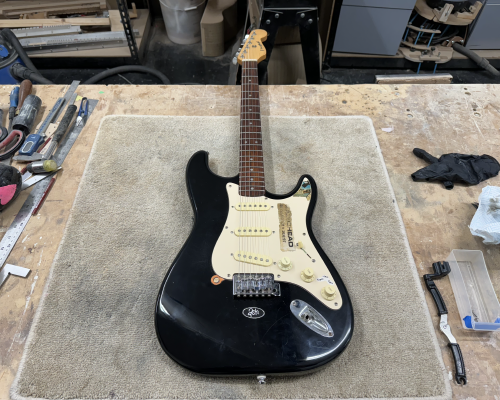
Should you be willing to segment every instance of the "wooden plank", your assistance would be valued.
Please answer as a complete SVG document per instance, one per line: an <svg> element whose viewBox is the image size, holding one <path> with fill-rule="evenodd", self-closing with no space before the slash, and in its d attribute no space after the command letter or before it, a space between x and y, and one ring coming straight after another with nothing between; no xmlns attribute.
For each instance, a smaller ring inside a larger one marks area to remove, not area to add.
<svg viewBox="0 0 500 400"><path fill-rule="evenodd" d="M87 1L77 0L66 0L68 1L58 2L53 1L49 2L41 1L22 1L10 2L0 8L0 16L3 16L7 18L17 18L21 15L28 13L34 13L47 12L52 15L60 13L77 12L97 12L106 10L106 4L105 0L91 0Z"/></svg>
<svg viewBox="0 0 500 400"><path fill-rule="evenodd" d="M124 31L123 25L121 21L120 11L118 10L109 10L109 17L111 29L111 31Z"/></svg>
<svg viewBox="0 0 500 400"><path fill-rule="evenodd" d="M26 19L12 20L6 19L0 20L0 29L5 28L14 28L37 27L57 25L68 25L91 26L110 26L110 22L109 18L91 18L80 17L76 18L60 18L38 19Z"/></svg>
<svg viewBox="0 0 500 400"><path fill-rule="evenodd" d="M86 50L38 54L34 54L29 57L33 58L57 58L66 57L70 58L87 57L130 57L130 53L129 49L126 45L125 47L108 48L102 49ZM138 30L140 37L136 38L136 42L139 49L139 53L142 54L147 46L150 28L151 27L149 10L145 9L137 9L138 18L131 20L132 28Z"/></svg>
<svg viewBox="0 0 500 400"><path fill-rule="evenodd" d="M440 73L438 74L411 74L389 75L375 75L375 82L378 84L451 84L453 78L452 74Z"/></svg>

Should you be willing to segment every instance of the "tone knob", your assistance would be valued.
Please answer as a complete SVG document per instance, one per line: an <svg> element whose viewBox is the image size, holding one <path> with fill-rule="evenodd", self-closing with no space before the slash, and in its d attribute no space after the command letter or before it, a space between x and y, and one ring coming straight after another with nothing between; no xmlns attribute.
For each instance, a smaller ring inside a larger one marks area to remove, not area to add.
<svg viewBox="0 0 500 400"><path fill-rule="evenodd" d="M302 271L301 272L301 279L306 282L312 282L314 279L314 272L312 268L307 268Z"/></svg>
<svg viewBox="0 0 500 400"><path fill-rule="evenodd" d="M284 257L279 261L278 265L281 270L286 271L290 270L293 266L292 262L291 262L290 258L286 257Z"/></svg>
<svg viewBox="0 0 500 400"><path fill-rule="evenodd" d="M322 288L321 291L322 296L327 300L333 300L336 296L337 292L335 287L331 285L329 285Z"/></svg>

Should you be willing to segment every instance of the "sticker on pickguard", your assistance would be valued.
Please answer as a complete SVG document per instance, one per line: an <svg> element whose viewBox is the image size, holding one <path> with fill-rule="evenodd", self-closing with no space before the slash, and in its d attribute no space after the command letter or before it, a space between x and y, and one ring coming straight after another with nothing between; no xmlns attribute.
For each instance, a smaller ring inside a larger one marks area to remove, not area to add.
<svg viewBox="0 0 500 400"><path fill-rule="evenodd" d="M334 282L331 280L330 280L328 276L323 275L322 277L317 278L317 281L327 281L329 285L334 285Z"/></svg>
<svg viewBox="0 0 500 400"><path fill-rule="evenodd" d="M280 247L281 251L295 251L293 230L292 223L292 214L289 206L283 203L278 203L278 210L280 230Z"/></svg>
<svg viewBox="0 0 500 400"><path fill-rule="evenodd" d="M309 201L310 200L312 191L310 183L307 179L304 179L301 186L297 192L292 196L295 197L307 197L305 198Z"/></svg>

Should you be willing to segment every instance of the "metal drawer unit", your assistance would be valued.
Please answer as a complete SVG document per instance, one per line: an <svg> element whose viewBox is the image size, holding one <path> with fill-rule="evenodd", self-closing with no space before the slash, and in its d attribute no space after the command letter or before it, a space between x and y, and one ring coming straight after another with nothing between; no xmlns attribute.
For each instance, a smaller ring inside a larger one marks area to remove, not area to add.
<svg viewBox="0 0 500 400"><path fill-rule="evenodd" d="M335 38L333 52L339 52L390 55L396 54L416 0L343 0Z"/></svg>
<svg viewBox="0 0 500 400"><path fill-rule="evenodd" d="M481 11L481 12L477 19L473 24L471 28L471 32L467 41L466 47L473 50L476 49L500 49L500 0L488 0Z"/></svg>

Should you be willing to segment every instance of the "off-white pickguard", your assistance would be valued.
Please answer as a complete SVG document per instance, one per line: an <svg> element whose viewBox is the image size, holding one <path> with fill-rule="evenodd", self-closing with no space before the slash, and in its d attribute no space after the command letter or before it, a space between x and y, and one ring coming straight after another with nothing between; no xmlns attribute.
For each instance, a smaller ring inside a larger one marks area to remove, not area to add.
<svg viewBox="0 0 500 400"><path fill-rule="evenodd" d="M291 197L279 200L275 200L264 197L257 197L253 198L240 196L238 192L239 186L229 182L226 186L228 194L230 207L225 226L217 242L212 255L212 263L215 273L225 279L231 280L234 273L273 273L276 282L289 282L304 288L331 309L339 309L342 305L342 299L337 287L328 269L313 244L308 233L306 223L306 217L310 202L305 195ZM280 247L280 224L278 210L278 203L286 204L290 209L293 231L293 243L302 242L303 248L309 255L295 245L292 251L282 251ZM239 250L269 257L274 261L269 267L254 265L237 261L234 256ZM268 227L274 232L268 237L239 237L234 234L239 227L253 227ZM241 203L255 204L266 203L271 207L268 211L239 211L234 207ZM321 289L329 285L334 286L337 293L333 300L326 300L321 293ZM301 271L311 267L314 271L314 280L309 283L301 279ZM293 266L289 271L284 271L278 267L280 259L286 256L292 261Z"/></svg>

